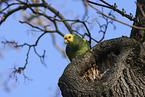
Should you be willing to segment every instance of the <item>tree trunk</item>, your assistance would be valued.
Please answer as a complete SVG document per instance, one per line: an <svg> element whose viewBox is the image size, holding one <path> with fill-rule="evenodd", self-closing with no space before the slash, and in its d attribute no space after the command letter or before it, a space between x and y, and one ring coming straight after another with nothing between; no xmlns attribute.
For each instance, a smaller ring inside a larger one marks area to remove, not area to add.
<svg viewBox="0 0 145 97"><path fill-rule="evenodd" d="M130 38L124 37L122 37L110 40L105 41L98 44L89 51L82 55L77 57L68 65L64 71L64 72L60 79L58 84L64 97L101 97L99 96L108 97L116 97L120 96L129 97L144 97L145 95L145 41L145 34L144 30L132 29L131 35ZM136 18L137 18L139 22L138 23L134 23L134 25L143 27L145 18L142 14L140 10L141 9L137 7ZM140 4L144 4L145 5L145 0L138 0L137 2ZM145 10L145 6L143 6L143 10Z"/></svg>

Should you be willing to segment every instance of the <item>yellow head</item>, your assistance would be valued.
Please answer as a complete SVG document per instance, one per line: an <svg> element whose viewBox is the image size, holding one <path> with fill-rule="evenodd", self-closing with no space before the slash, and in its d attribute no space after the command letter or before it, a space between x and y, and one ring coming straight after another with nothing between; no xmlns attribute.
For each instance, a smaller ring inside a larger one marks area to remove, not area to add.
<svg viewBox="0 0 145 97"><path fill-rule="evenodd" d="M73 42L73 39L74 35L72 34L66 34L64 37L64 43L67 44L70 42Z"/></svg>

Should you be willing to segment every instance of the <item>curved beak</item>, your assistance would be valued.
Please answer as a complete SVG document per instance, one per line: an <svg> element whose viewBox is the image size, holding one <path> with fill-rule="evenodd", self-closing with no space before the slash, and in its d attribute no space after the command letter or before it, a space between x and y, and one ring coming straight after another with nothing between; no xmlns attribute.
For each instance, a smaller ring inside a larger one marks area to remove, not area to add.
<svg viewBox="0 0 145 97"><path fill-rule="evenodd" d="M68 40L66 39L64 39L64 43L67 44L68 44Z"/></svg>

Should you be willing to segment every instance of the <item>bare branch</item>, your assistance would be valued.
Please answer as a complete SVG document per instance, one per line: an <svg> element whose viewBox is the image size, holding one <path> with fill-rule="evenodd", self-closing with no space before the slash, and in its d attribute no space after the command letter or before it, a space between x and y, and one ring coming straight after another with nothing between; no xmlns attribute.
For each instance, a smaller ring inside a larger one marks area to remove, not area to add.
<svg viewBox="0 0 145 97"><path fill-rule="evenodd" d="M32 27L33 28L35 28L39 30L47 33L47 32L52 33L56 32L58 31L49 30L49 31L45 29L43 29L37 26L32 25L32 24L27 21L18 21L21 23L25 23Z"/></svg>
<svg viewBox="0 0 145 97"><path fill-rule="evenodd" d="M8 17L12 14L20 10L24 9L24 10L28 8L29 8L33 11L32 12L36 13L35 12L31 7L42 7L46 8L52 12L61 19L64 20L65 20L65 19L62 14L59 13L61 12L59 12L55 9L49 5L44 1L42 2L44 3L39 3L35 4L37 3L33 4L29 4L21 1L19 1L20 3L16 3L18 4L22 3L20 4L24 4L25 5L20 5L20 6L16 8L11 10L3 15L1 21L0 22L0 26L7 18ZM67 21L63 21L64 25L66 26L70 33L73 33L72 29L71 28L71 27ZM14 4L13 4L10 6L15 5L15 4ZM7 7L6 8L7 10Z"/></svg>
<svg viewBox="0 0 145 97"><path fill-rule="evenodd" d="M24 69L25 71L27 64L28 66L28 61L31 48L32 46L34 49L35 54L39 57L41 62L44 64L45 64L44 60L45 54L45 49L42 56L38 54L35 48L37 45L39 41L42 37L43 36L47 33L45 32L41 34L37 39L35 43L35 44L32 45L30 44L25 43L21 45L17 45L19 44L14 41L2 41L3 44L11 44L15 47L17 48L18 47L28 46L28 51L27 51L25 63L23 67L15 68L16 67L12 68L15 70L12 72L13 76L15 76L17 81L16 72L17 73L21 74L22 71L24 76L24 77L28 79L28 78L24 73Z"/></svg>
<svg viewBox="0 0 145 97"><path fill-rule="evenodd" d="M57 16L61 19L65 19L62 14L59 13L61 12L59 12L49 5L44 1L43 2L44 7L49 9L51 11ZM63 21L63 22L71 34L72 32L73 34L73 32L68 22L67 21Z"/></svg>
<svg viewBox="0 0 145 97"><path fill-rule="evenodd" d="M17 82L17 74L21 74L23 71L23 75L25 79L31 80L33 80L29 78L24 74L24 70L25 70L28 63L29 55L31 48L31 46L29 46L26 56L26 58L25 63L23 67L19 67L17 69L14 65L14 68L12 68L13 70L11 74L10 73L10 77L14 78L12 77L14 77Z"/></svg>
<svg viewBox="0 0 145 97"><path fill-rule="evenodd" d="M100 6L111 9L115 11L123 16L124 16L130 20L131 21L137 22L138 23L137 19L135 17L134 19L132 15L129 15L125 13L121 10L117 9L116 4L116 2L114 5L110 5L110 4L103 0L99 0L105 4L107 5L105 5L101 4L87 0L86 1L92 4Z"/></svg>
<svg viewBox="0 0 145 97"><path fill-rule="evenodd" d="M35 46L33 47L34 49L34 51L36 55L40 58L41 63L45 65L46 67L45 59L44 61L45 56L45 52L47 51L44 50L42 55L39 55L37 51Z"/></svg>
<svg viewBox="0 0 145 97"><path fill-rule="evenodd" d="M88 33L87 35L88 35L90 39L89 38L89 43L91 46L91 42L92 38L91 39L91 34L86 24L85 23L84 21L83 24L86 29ZM94 41L97 42L98 44L98 41Z"/></svg>
<svg viewBox="0 0 145 97"><path fill-rule="evenodd" d="M85 0L87 4L91 6L91 7L99 12L103 15L111 19L123 24L131 27L134 28L142 30L145 30L145 28L144 27L140 27L133 25L128 24L115 18L109 16L104 13L95 7Z"/></svg>

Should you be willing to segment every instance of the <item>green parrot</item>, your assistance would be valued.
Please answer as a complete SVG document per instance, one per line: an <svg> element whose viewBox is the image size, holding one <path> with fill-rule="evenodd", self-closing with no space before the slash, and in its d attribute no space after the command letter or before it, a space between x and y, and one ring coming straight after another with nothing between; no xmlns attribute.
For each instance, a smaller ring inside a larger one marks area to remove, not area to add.
<svg viewBox="0 0 145 97"><path fill-rule="evenodd" d="M88 41L84 38L82 38L76 34L66 34L64 37L64 43L67 44L66 49L66 53L70 61L73 61L71 60L77 56L81 55L90 49L90 46Z"/></svg>

